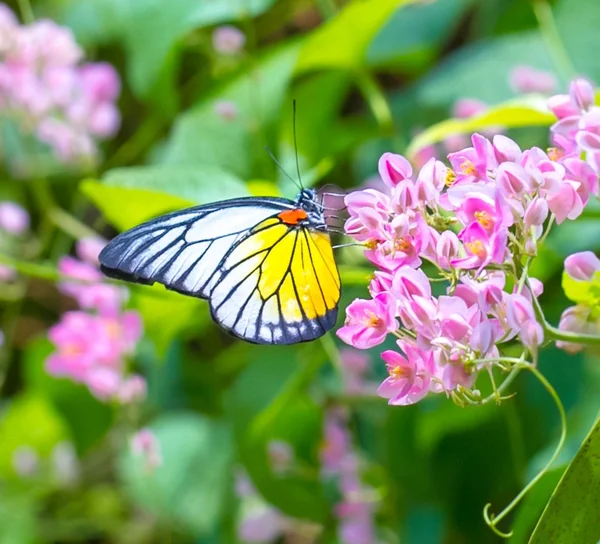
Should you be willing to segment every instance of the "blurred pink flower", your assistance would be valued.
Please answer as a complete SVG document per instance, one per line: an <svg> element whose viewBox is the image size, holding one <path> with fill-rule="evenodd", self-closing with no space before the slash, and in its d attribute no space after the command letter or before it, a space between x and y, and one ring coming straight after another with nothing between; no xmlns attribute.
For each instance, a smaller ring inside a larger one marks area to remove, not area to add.
<svg viewBox="0 0 600 544"><path fill-rule="evenodd" d="M94 158L97 154L97 140L111 136L119 129L120 115L115 103L120 91L120 79L114 68L106 63L79 64L84 54L75 41L72 31L49 20L39 20L29 25L19 25L12 14L4 5L0 3L0 111L8 111L24 135L34 135L42 142L48 145L58 160L65 163L75 163Z"/></svg>
<svg viewBox="0 0 600 544"><path fill-rule="evenodd" d="M0 202L0 229L4 230L9 233L16 235L21 235L28 229L30 220L29 215L25 209L17 203L9 201Z"/></svg>
<svg viewBox="0 0 600 544"><path fill-rule="evenodd" d="M98 237L90 237L79 239L76 244L76 252L78 257L85 262L97 266L99 265L98 256L101 250L103 249L107 242L103 239Z"/></svg>
<svg viewBox="0 0 600 544"><path fill-rule="evenodd" d="M264 543L275 542L284 532L287 524L285 519L279 511L269 505L263 504L262 506L256 507L244 515L237 529L237 535L240 542L255 543Z"/></svg>
<svg viewBox="0 0 600 544"><path fill-rule="evenodd" d="M530 66L524 65L518 65L510 73L509 78L510 84L514 91L518 93L541 93L548 94L554 91L557 86L557 78L550 72L536 69Z"/></svg>
<svg viewBox="0 0 600 544"><path fill-rule="evenodd" d="M35 449L27 445L20 445L13 451L12 460L13 468L16 474L24 478L29 478L35 475L39 469L39 455Z"/></svg>
<svg viewBox="0 0 600 544"><path fill-rule="evenodd" d="M17 275L15 270L11 267L4 265L0 264L0 281L5 282L12 281L16 276Z"/></svg>
<svg viewBox="0 0 600 544"><path fill-rule="evenodd" d="M130 438L130 447L134 456L141 458L144 464L144 470L147 472L152 472L163 464L160 443L153 431L147 428L143 428Z"/></svg>
<svg viewBox="0 0 600 544"><path fill-rule="evenodd" d="M460 98L454 104L452 110L452 116L461 119L473 117L481 114L488 109L488 105L480 100L472 98Z"/></svg>
<svg viewBox="0 0 600 544"><path fill-rule="evenodd" d="M244 47L246 40L245 34L236 27L229 25L223 25L215 29L212 36L212 41L215 51L223 55L233 55L239 53Z"/></svg>
<svg viewBox="0 0 600 544"><path fill-rule="evenodd" d="M343 369L344 390L347 395L358 395L370 393L372 389L365 379L369 371L369 364L370 360L368 355L361 351L350 348L345 348L340 350L340 358L342 363Z"/></svg>
<svg viewBox="0 0 600 544"><path fill-rule="evenodd" d="M292 446L287 442L280 440L271 440L267 446L267 451L273 471L278 474L284 473L289 470L294 461L294 451Z"/></svg>
<svg viewBox="0 0 600 544"><path fill-rule="evenodd" d="M224 100L220 100L215 103L214 108L215 112L225 121L231 121L237 118L239 112L237 107L235 103L231 101Z"/></svg>
<svg viewBox="0 0 600 544"><path fill-rule="evenodd" d="M117 393L118 400L123 404L129 404L142 401L146 398L147 392L147 384L145 378L139 375L133 374L120 383Z"/></svg>
<svg viewBox="0 0 600 544"><path fill-rule="evenodd" d="M59 286L60 291L74 298L82 309L93 309L104 315L117 315L127 295L125 290L116 286L102 283L104 277L96 267L92 265L69 256L64 256L59 261L59 272L63 275L80 281L60 281Z"/></svg>

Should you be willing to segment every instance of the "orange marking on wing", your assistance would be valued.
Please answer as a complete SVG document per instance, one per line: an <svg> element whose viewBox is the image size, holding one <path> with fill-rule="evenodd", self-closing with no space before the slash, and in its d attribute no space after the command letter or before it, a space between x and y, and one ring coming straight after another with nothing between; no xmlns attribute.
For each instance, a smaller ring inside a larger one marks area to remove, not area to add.
<svg viewBox="0 0 600 544"><path fill-rule="evenodd" d="M278 214L278 218L285 224L290 225L297 225L301 221L307 219L307 215L305 211L301 209L293 209L291 210L287 210L282 212Z"/></svg>

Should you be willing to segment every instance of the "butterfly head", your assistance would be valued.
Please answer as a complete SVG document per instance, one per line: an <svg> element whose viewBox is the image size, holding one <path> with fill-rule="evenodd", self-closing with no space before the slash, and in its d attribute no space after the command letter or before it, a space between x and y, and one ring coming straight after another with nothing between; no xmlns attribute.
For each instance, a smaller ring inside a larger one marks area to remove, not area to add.
<svg viewBox="0 0 600 544"><path fill-rule="evenodd" d="M308 220L314 223L324 223L323 207L321 202L319 202L316 190L310 189L302 189L297 198L297 204L299 208L305 211L308 217Z"/></svg>

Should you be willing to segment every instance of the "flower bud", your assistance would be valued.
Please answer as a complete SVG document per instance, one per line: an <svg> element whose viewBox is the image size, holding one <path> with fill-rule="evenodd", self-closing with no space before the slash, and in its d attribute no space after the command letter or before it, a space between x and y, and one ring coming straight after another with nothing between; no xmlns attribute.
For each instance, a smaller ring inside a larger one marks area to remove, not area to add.
<svg viewBox="0 0 600 544"><path fill-rule="evenodd" d="M388 152L382 155L379 161L378 167L380 175L385 184L391 187L395 186L400 182L412 176L412 167L407 159L402 156Z"/></svg>
<svg viewBox="0 0 600 544"><path fill-rule="evenodd" d="M537 197L531 201L526 210L524 218L525 224L528 226L533 226L531 225L539 226L543 224L547 217L549 211L547 202L544 198Z"/></svg>
<svg viewBox="0 0 600 544"><path fill-rule="evenodd" d="M600 260L592 251L585 251L573 254L566 258L564 262L565 271L573 279L577 281L591 281L597 271L600 270Z"/></svg>
<svg viewBox="0 0 600 544"><path fill-rule="evenodd" d="M29 216L25 209L14 202L6 201L4 202L0 202L0 228L12 234L19 235L24 233L29 228Z"/></svg>
<svg viewBox="0 0 600 544"><path fill-rule="evenodd" d="M569 89L569 95L573 103L581 110L586 110L593 106L595 101L595 95L593 86L589 81L583 78L577 78L571 82Z"/></svg>

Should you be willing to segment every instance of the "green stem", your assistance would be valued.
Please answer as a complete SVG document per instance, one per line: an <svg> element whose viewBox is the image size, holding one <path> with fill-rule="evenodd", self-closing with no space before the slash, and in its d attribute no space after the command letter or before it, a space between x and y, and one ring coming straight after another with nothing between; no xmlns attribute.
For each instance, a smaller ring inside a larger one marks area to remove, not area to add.
<svg viewBox="0 0 600 544"><path fill-rule="evenodd" d="M336 345L331 333L326 333L320 340L322 346L325 353L330 360L336 372L338 373L340 380L342 380L344 375L344 370L342 361L340 353L338 348Z"/></svg>
<svg viewBox="0 0 600 544"><path fill-rule="evenodd" d="M567 424L565 409L556 391L539 370L534 365L524 365L520 367L531 371L546 389L554 401L558 409L561 422L561 432L559 441L551 458L543 468L522 490L501 513L496 516L489 513L490 503L485 506L483 515L486 523L497 535L507 539L512 535L512 531L509 533L502 533L496 526L502 519L512 511L523 498L544 475L556 460L562 449L566 440Z"/></svg>
<svg viewBox="0 0 600 544"><path fill-rule="evenodd" d="M91 237L98 237L98 234L92 229L61 208L53 207L47 213L50 220L59 228L64 232L76 239Z"/></svg>
<svg viewBox="0 0 600 544"><path fill-rule="evenodd" d="M35 21L35 17L29 0L18 0L19 9L24 23L29 24L33 23Z"/></svg>
<svg viewBox="0 0 600 544"><path fill-rule="evenodd" d="M565 47L559 32L550 4L545 0L533 0L533 10L537 19L540 32L544 40L558 72L565 81L568 81L576 75L576 71Z"/></svg>
<svg viewBox="0 0 600 544"><path fill-rule="evenodd" d="M592 335L561 330L553 326L546 321L543 311L537 297L532 296L533 305L536 315L546 334L551 340L567 342L576 344L589 345L600 345L600 335ZM527 284L531 292L533 292L528 281Z"/></svg>
<svg viewBox="0 0 600 544"><path fill-rule="evenodd" d="M400 149L404 146L398 135L391 110L384 93L376 80L366 69L358 69L354 71L355 81L362 94L369 106L378 124L383 135L396 139L395 146Z"/></svg>

